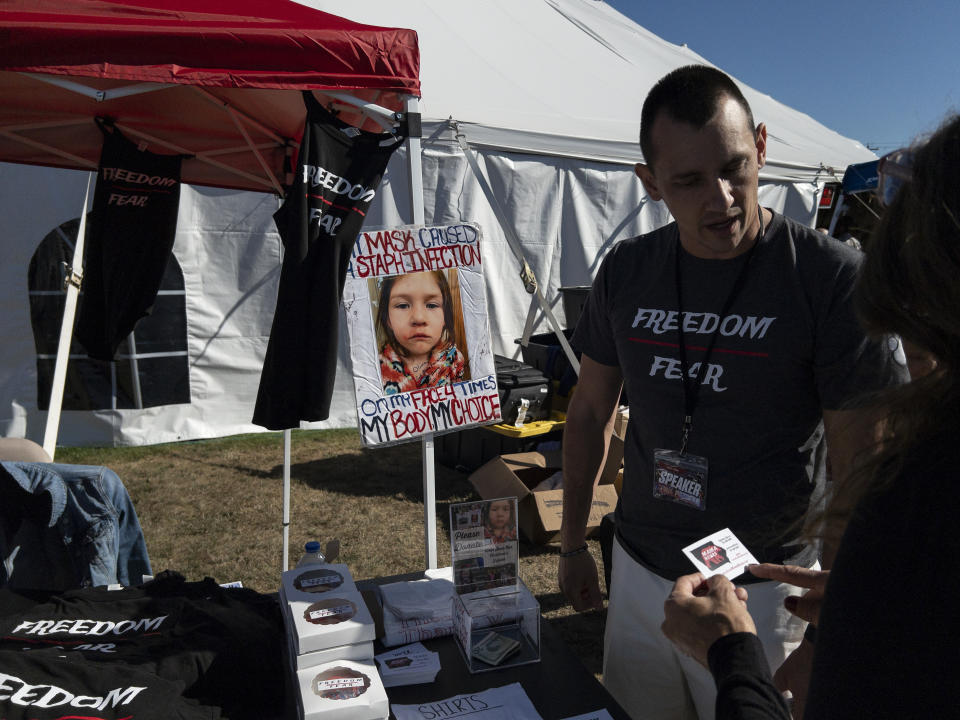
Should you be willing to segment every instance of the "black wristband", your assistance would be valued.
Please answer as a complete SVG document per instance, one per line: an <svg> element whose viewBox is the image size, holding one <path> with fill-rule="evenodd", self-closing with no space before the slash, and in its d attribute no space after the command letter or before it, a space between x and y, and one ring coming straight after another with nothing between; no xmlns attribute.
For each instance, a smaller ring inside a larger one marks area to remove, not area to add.
<svg viewBox="0 0 960 720"><path fill-rule="evenodd" d="M816 639L816 627L812 623L808 623L804 632L804 637L809 643L814 644Z"/></svg>
<svg viewBox="0 0 960 720"><path fill-rule="evenodd" d="M588 547L585 542L583 545L579 547L569 551L564 552L560 552L559 555L562 558L568 558L584 553L588 552Z"/></svg>

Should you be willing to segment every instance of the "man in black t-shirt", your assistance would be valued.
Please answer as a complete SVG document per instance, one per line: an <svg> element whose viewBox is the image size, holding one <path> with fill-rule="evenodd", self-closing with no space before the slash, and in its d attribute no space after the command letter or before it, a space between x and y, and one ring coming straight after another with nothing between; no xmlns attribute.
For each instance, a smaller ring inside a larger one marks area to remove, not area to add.
<svg viewBox="0 0 960 720"><path fill-rule="evenodd" d="M756 125L743 94L725 74L700 65L670 72L647 95L641 119L641 145L645 161L635 168L650 198L664 201L676 221L650 234L618 243L602 263L572 342L582 353L581 375L565 421L562 547L557 579L577 611L601 606L596 567L584 543L592 489L603 462L621 390L625 386L631 405L625 444L624 482L616 513L616 534L604 652L604 684L634 718L712 718L715 693L711 676L690 658L680 655L660 631L664 601L676 576L691 572L681 549L712 533L728 527L760 561L812 565L817 561L817 550L796 539L796 530L823 476L824 438L829 444L834 479L844 477L856 452L874 437L873 413L851 406L853 397L906 378L887 345L868 341L856 322L849 296L860 260L858 252L758 205L759 172L765 161L767 136L764 124ZM790 587L773 583L750 584L751 611L771 664L777 666L799 643L804 627L781 609Z"/></svg>

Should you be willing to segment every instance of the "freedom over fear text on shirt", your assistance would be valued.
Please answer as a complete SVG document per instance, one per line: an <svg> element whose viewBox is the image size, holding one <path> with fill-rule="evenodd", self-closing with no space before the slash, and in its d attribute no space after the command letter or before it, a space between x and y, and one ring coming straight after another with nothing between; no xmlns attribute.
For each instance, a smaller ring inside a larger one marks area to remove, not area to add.
<svg viewBox="0 0 960 720"><path fill-rule="evenodd" d="M717 313L669 310L650 308L638 308L631 325L633 329L647 330L654 336L659 336L682 329L685 336L704 336L708 338L716 332L718 338L733 337L755 340L764 339L777 317L729 314L721 318ZM674 380L682 378L682 363L676 358L653 354L648 374L652 377L662 374L666 379ZM724 368L720 362L710 362L701 382L717 392L724 392L727 388L720 383ZM722 348L716 345L711 356L719 359L725 354L767 357L767 353ZM658 340L654 337L632 337L628 338L631 342L677 348L676 344ZM688 375L696 377L700 369L701 362L694 362L689 366ZM685 338L688 349L702 351L707 349Z"/></svg>

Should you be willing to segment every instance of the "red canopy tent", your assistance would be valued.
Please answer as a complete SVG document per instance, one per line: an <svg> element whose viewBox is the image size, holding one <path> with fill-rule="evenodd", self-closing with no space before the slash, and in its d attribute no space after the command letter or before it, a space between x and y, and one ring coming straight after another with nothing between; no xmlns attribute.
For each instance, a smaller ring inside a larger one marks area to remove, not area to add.
<svg viewBox="0 0 960 720"><path fill-rule="evenodd" d="M298 90L344 91L393 111L404 111L403 96L419 96L419 56L415 31L363 25L284 0L0 0L0 157L1 161L95 170L103 137L91 117L108 116L131 137L146 142L154 152L179 152L194 156L183 165L184 183L279 192L284 182L284 159L302 132L304 109Z"/></svg>
<svg viewBox="0 0 960 720"><path fill-rule="evenodd" d="M419 53L415 31L359 24L285 0L0 0L0 161L96 171L103 138L93 118L108 117L125 134L154 152L188 154L182 166L183 183L282 193L294 160L306 113L300 91L311 90L342 112L341 119L360 128L374 122L380 129L407 123L413 223L423 223L419 128ZM58 358L59 396L52 400L44 445L53 456L62 390L78 284L70 285ZM427 565L436 567L436 530L431 442L424 445L430 456L425 472L425 511ZM284 566L286 570L289 515L289 432L286 433L284 465Z"/></svg>

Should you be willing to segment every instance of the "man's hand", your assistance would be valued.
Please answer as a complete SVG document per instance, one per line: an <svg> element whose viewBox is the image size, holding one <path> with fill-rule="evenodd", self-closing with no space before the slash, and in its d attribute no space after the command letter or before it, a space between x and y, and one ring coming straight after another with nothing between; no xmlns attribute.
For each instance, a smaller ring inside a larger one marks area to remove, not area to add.
<svg viewBox="0 0 960 720"><path fill-rule="evenodd" d="M602 608L602 600L600 591L596 564L589 552L583 552L573 556L559 559L558 572L558 582L561 591L576 611L581 612L589 610Z"/></svg>
<svg viewBox="0 0 960 720"><path fill-rule="evenodd" d="M774 674L773 678L775 686L782 692L789 691L792 696L791 715L799 720L803 716L811 672L814 646L804 639L799 646L788 656Z"/></svg>
<svg viewBox="0 0 960 720"><path fill-rule="evenodd" d="M767 563L749 566L748 571L756 577L808 589L808 592L801 596L789 596L784 599L784 606L789 612L810 623L817 624L825 588L829 577L829 571L813 570L797 566L772 564Z"/></svg>
<svg viewBox="0 0 960 720"><path fill-rule="evenodd" d="M708 649L720 637L737 632L757 633L752 617L747 610L747 592L744 588L735 586L724 576L716 575L705 580L700 573L679 577L664 605L665 617L661 630L681 651L690 656L706 667Z"/></svg>

